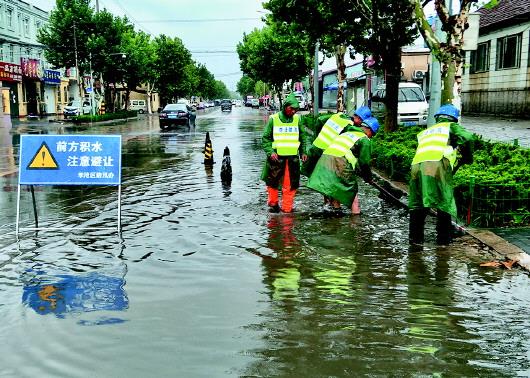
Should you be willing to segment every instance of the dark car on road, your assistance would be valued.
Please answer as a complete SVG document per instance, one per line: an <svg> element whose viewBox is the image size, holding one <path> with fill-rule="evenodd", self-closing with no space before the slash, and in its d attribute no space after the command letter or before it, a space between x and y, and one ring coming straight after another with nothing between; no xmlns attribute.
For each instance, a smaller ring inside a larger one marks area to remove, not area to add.
<svg viewBox="0 0 530 378"><path fill-rule="evenodd" d="M160 128L163 129L173 126L181 125L190 126L190 122L191 114L186 104L182 103L178 103L174 104L169 104L165 106L159 115L159 120Z"/></svg>
<svg viewBox="0 0 530 378"><path fill-rule="evenodd" d="M221 104L220 104L222 112L223 111L231 111L232 109L232 101L229 99L225 99L221 100Z"/></svg>

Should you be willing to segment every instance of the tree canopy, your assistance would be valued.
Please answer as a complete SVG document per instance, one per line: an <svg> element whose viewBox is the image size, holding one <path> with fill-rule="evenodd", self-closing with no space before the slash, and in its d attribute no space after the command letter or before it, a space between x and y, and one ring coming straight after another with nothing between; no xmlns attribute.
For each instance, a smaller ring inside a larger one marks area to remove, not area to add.
<svg viewBox="0 0 530 378"><path fill-rule="evenodd" d="M136 30L126 17L118 17L105 10L97 12L91 7L89 0L57 0L55 8L51 11L48 24L39 30L38 41L44 45L46 59L55 67L78 67L80 76L91 76L102 79L107 97L116 94L114 89L118 83L128 93L142 85L146 86L149 95L154 91L158 91L163 102L185 97L196 96L213 98L229 91L224 84L219 83L205 65L196 63L192 58L191 53L177 36L173 38L163 35L153 37L143 32ZM109 104L113 103L112 99L108 99ZM81 96L83 91L80 85Z"/></svg>

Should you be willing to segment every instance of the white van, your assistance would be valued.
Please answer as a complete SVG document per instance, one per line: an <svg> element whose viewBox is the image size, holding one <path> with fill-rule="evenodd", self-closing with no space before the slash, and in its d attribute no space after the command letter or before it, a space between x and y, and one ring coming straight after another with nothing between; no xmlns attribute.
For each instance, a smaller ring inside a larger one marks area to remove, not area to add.
<svg viewBox="0 0 530 378"><path fill-rule="evenodd" d="M429 106L422 89L420 85L410 82L399 82L398 107L398 124L405 126L423 126L427 125L428 111ZM383 84L378 86L375 94L372 99L371 110L374 115L384 117L385 109L384 103L380 100L385 98L385 84Z"/></svg>
<svg viewBox="0 0 530 378"><path fill-rule="evenodd" d="M138 113L142 114L146 112L147 112L147 105L145 100L130 100L129 110L134 110L138 111Z"/></svg>

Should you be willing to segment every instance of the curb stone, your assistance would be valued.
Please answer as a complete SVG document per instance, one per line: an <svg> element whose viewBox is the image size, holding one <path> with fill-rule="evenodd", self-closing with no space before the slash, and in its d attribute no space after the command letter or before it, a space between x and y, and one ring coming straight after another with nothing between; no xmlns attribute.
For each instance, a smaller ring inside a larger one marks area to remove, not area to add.
<svg viewBox="0 0 530 378"><path fill-rule="evenodd" d="M507 259L515 261L523 268L528 271L530 271L530 255L517 246L512 244L505 239L488 230L478 229L471 227L466 227L453 222L461 230L489 247L506 258ZM372 168L373 174L379 179L389 184L393 189L401 191L403 194L408 196L408 185L402 182L393 181L388 178L379 171Z"/></svg>

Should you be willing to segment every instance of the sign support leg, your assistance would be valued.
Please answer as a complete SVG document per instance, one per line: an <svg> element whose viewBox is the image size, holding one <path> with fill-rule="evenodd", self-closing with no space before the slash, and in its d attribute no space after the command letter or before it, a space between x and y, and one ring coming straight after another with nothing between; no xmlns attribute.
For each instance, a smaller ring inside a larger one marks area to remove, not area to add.
<svg viewBox="0 0 530 378"><path fill-rule="evenodd" d="M121 185L122 184L118 185L118 233L121 238Z"/></svg>
<svg viewBox="0 0 530 378"><path fill-rule="evenodd" d="M36 229L37 228L39 227L38 222L38 217L36 203L34 190L34 186L32 185L30 185L30 189L32 197L33 206Z"/></svg>
<svg viewBox="0 0 530 378"><path fill-rule="evenodd" d="M17 195L16 215L16 237L18 241L19 228L20 210L20 188L21 188L20 184L18 184Z"/></svg>

